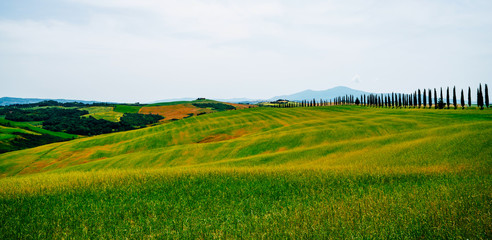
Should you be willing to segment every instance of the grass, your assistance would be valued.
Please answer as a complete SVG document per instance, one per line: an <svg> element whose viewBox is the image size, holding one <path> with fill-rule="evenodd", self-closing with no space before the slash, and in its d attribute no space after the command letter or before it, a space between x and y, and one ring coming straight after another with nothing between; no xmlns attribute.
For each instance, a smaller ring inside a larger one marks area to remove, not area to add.
<svg viewBox="0 0 492 240"><path fill-rule="evenodd" d="M62 138L70 139L78 137L79 136L71 134L60 132L55 132L43 129L39 127L33 126L31 123L27 122L19 122L11 121L4 119L0 118L0 125L8 125L14 128L22 129L26 130L40 134L43 134L50 135ZM33 122L36 123L40 123L38 122Z"/></svg>
<svg viewBox="0 0 492 240"><path fill-rule="evenodd" d="M115 112L124 113L138 113L141 107L141 106L123 105L116 105L114 109Z"/></svg>
<svg viewBox="0 0 492 240"><path fill-rule="evenodd" d="M199 116L144 129L73 140L0 155L0 208L0 238L202 238L284 238L303 239L336 238L451 238L490 239L492 230L491 138L492 110L477 111L413 109L380 109L339 106L330 107L278 109L258 108L223 112Z"/></svg>
<svg viewBox="0 0 492 240"><path fill-rule="evenodd" d="M80 108L80 110L85 110L89 112L89 114L83 115L83 117L87 117L91 116L97 119L104 119L109 121L118 122L123 115L123 113L121 112L114 111L114 107L88 107L86 108Z"/></svg>
<svg viewBox="0 0 492 240"><path fill-rule="evenodd" d="M79 136L60 132L54 132L31 125L38 122L15 122L0 118L0 153L18 150L33 147L50 143L57 142L69 139L77 138Z"/></svg>

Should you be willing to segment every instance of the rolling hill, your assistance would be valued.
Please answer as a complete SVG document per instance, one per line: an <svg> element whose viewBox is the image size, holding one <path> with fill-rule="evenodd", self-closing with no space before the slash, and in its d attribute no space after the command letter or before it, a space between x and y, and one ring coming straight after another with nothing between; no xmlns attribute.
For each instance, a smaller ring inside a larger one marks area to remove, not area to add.
<svg viewBox="0 0 492 240"><path fill-rule="evenodd" d="M299 108L282 110L265 108L223 112L191 118L169 124L138 130L106 135L43 146L36 148L0 155L0 167L4 176L58 170L83 170L169 167L184 166L191 167L230 166L234 167L249 166L264 166L293 165L332 168L339 165L357 167L367 167L369 171L390 165L398 166L397 162L406 161L404 166L419 168L431 165L446 167L459 165L462 158L479 158L486 161L492 150L485 145L490 141L488 134L491 130L490 112L451 111L442 113L437 111L409 110L405 111L379 110L357 107L328 107L326 108ZM460 140L469 142L465 146L480 146L485 150L480 152L462 151L458 144ZM432 152L432 156L420 162L418 152ZM442 151L433 151L436 147L429 143L441 139L438 143ZM366 160L361 162L356 153L364 153ZM370 164L366 163L371 159L375 160ZM449 154L460 150L459 154ZM5 165L13 166L8 169ZM15 166L10 163L17 162Z"/></svg>
<svg viewBox="0 0 492 240"><path fill-rule="evenodd" d="M178 120L190 117L195 116L212 113L220 111L240 109L255 107L254 105L244 104L237 104L217 101L213 100L205 99L199 99L201 100L185 101L162 102L151 104L146 105L139 109L138 113L147 114L157 114L162 116L165 118L161 121L166 122Z"/></svg>
<svg viewBox="0 0 492 240"><path fill-rule="evenodd" d="M257 108L221 112L193 117L152 127L56 143L0 155L0 215L3 216L0 237L36 236L42 238L122 238L291 238L302 239L325 238L488 238L491 231L492 157L492 110L379 109L353 106L332 106L305 108Z"/></svg>
<svg viewBox="0 0 492 240"><path fill-rule="evenodd" d="M30 123L24 123L11 121L0 118L0 153L34 147L45 144L73 139L79 137L76 135L66 133L55 132L40 128L35 126Z"/></svg>

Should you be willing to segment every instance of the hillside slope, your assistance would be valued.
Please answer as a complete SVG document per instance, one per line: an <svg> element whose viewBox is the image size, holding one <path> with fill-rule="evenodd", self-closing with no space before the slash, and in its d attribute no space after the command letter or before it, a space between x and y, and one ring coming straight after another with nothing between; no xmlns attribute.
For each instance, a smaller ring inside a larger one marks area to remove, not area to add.
<svg viewBox="0 0 492 240"><path fill-rule="evenodd" d="M490 110L379 109L358 107L339 106L307 108L257 108L207 114L148 128L73 140L0 155L0 173L0 186L0 239L42 238L47 239L287 239L490 239L492 230L492 159L492 122Z"/></svg>
<svg viewBox="0 0 492 240"><path fill-rule="evenodd" d="M166 122L178 120L190 117L195 116L212 113L219 111L231 110L249 108L255 106L246 104L237 104L217 101L213 100L205 99L199 99L201 100L185 101L163 102L146 105L139 109L138 113L147 114L157 114L162 116L165 118L160 122Z"/></svg>
<svg viewBox="0 0 492 240"><path fill-rule="evenodd" d="M0 117L0 153L23 149L37 146L50 143L64 141L73 139L79 136L71 134L51 131L34 126L32 124L25 122L17 122L6 120Z"/></svg>
<svg viewBox="0 0 492 240"><path fill-rule="evenodd" d="M7 176L40 172L109 169L162 168L175 167L224 167L269 166L340 169L363 169L371 172L390 168L396 171L408 171L425 169L429 171L448 171L461 169L480 168L490 169L492 121L491 111L467 111L453 110L443 111L410 109L406 110L378 109L343 106L334 107L279 109L259 108L222 112L194 117L162 125L139 130L104 135L61 143L57 143L39 147L0 155L0 175Z"/></svg>

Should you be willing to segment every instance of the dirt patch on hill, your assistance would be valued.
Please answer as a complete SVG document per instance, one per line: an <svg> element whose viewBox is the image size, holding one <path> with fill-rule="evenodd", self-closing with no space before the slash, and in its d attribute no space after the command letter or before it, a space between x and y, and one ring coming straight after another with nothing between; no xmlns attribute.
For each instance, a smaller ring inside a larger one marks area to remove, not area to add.
<svg viewBox="0 0 492 240"><path fill-rule="evenodd" d="M177 120L192 116L195 116L200 114L211 113L213 110L200 108L194 106L190 104L177 104L179 105L162 106L158 106L142 107L139 111L139 113L146 114L157 114L166 118L160 121L166 121Z"/></svg>

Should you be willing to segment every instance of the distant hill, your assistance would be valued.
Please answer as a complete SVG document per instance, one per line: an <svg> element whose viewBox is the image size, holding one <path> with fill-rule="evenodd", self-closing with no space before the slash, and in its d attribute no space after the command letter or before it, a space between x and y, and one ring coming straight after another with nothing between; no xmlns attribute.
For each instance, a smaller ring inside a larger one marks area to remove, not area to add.
<svg viewBox="0 0 492 240"><path fill-rule="evenodd" d="M221 99L216 99L214 98L213 100L221 102L232 103L256 103L261 101L259 100L258 100L247 98L241 98ZM191 101L198 99L196 98L175 98L173 99L166 99L154 101L149 103L150 104L162 103L167 102L172 102Z"/></svg>
<svg viewBox="0 0 492 240"><path fill-rule="evenodd" d="M358 96L362 94L371 94L368 92L366 92L349 88L341 86L335 87L330 89L318 91L311 90L307 90L289 95L276 96L268 100L286 99L292 101L301 100L309 100L314 98L317 99L332 99L339 96L351 95Z"/></svg>
<svg viewBox="0 0 492 240"><path fill-rule="evenodd" d="M180 101L174 101L170 102L166 101L163 102L146 105L139 109L139 113L148 114L157 114L166 118L162 122L173 121L178 120L190 117L216 112L230 110L249 108L254 106L246 104L239 104L223 102L207 99L198 99L191 101L186 101L182 99L176 99Z"/></svg>
<svg viewBox="0 0 492 240"><path fill-rule="evenodd" d="M79 100L59 99L48 99L28 98L19 98L7 97L4 97L0 98L0 106L4 106L16 104L25 104L36 103L44 101L51 100L63 103L70 102L79 102L87 104L97 103L97 101L89 101Z"/></svg>

